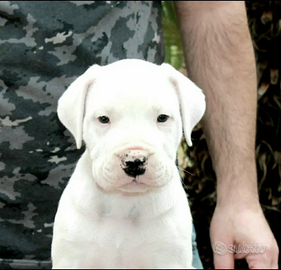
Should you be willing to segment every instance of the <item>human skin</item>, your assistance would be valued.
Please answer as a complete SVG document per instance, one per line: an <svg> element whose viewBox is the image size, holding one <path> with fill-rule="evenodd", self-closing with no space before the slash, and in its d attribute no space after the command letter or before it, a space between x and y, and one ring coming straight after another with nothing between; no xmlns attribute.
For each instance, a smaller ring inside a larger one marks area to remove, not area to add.
<svg viewBox="0 0 281 270"><path fill-rule="evenodd" d="M227 253L222 256L214 253L214 262L215 268L233 268L235 259L246 259L250 268L278 268L278 246L264 215L259 202L255 157L256 114L257 106L257 92L255 58L247 21L245 2L235 1L176 1L175 5L179 21L188 75L205 93L207 106L202 123L217 179L217 203L210 227L210 236L212 245L218 241L226 245L232 245L255 244L266 247L266 251L262 254L253 253L241 254L235 254Z"/></svg>

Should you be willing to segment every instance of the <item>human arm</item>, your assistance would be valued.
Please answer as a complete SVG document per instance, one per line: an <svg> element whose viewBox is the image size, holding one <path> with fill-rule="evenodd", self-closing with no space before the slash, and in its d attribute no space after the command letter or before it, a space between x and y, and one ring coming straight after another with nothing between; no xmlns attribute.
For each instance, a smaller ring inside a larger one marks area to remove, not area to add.
<svg viewBox="0 0 281 270"><path fill-rule="evenodd" d="M214 254L215 268L229 268L234 267L234 258L246 258L250 268L257 267L263 268L277 267L278 249L276 242L262 212L259 202L255 158L256 108L257 104L256 93L256 74L254 54L250 34L248 29L245 2L228 1L224 2L216 1L203 2L199 1L176 1L176 8L181 30L184 51L189 77L205 92L207 105L205 115L202 122L217 179L217 204L211 224L210 233L212 243L219 241L227 245L242 245L244 241L248 244L256 243L260 246L266 246L266 252L262 254L245 254L235 255L227 253L223 256Z"/></svg>

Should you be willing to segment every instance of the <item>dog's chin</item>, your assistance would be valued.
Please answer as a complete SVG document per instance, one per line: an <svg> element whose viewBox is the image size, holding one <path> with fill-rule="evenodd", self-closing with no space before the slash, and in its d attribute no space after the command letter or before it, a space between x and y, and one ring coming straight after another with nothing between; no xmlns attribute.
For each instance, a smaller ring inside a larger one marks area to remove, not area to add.
<svg viewBox="0 0 281 270"><path fill-rule="evenodd" d="M106 192L114 192L131 193L131 194L136 193L144 193L156 188L157 187L150 186L146 184L138 182L132 180L132 181L125 184L119 185L105 185L101 183L96 182L96 183L98 187Z"/></svg>
<svg viewBox="0 0 281 270"><path fill-rule="evenodd" d="M143 193L147 192L152 189L154 189L154 187L149 186L145 184L136 181L132 181L132 182L126 184L119 187L118 188L119 191L126 193Z"/></svg>

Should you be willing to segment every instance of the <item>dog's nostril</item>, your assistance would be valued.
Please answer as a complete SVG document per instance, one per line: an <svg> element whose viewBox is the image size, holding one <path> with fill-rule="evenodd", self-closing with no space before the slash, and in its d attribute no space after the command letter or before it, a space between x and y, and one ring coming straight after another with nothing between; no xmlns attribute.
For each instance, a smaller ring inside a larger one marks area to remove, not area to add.
<svg viewBox="0 0 281 270"><path fill-rule="evenodd" d="M135 178L136 176L143 175L145 173L146 169L143 167L136 166L136 167L134 166L132 167L126 167L123 169L124 171L127 175Z"/></svg>
<svg viewBox="0 0 281 270"><path fill-rule="evenodd" d="M142 158L138 158L132 161L125 161L125 165L128 167L139 167L140 165L144 165L146 163L147 159L146 157L140 157Z"/></svg>

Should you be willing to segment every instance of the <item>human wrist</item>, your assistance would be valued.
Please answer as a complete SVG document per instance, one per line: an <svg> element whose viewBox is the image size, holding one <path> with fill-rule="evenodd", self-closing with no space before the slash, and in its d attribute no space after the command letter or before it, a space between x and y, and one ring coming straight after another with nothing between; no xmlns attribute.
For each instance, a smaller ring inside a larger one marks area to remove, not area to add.
<svg viewBox="0 0 281 270"><path fill-rule="evenodd" d="M229 177L229 176L222 179L220 178L217 179L217 206L226 206L228 207L233 206L238 208L249 207L260 207L258 190L256 173L249 176L247 173L242 173L238 176Z"/></svg>

